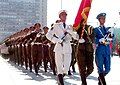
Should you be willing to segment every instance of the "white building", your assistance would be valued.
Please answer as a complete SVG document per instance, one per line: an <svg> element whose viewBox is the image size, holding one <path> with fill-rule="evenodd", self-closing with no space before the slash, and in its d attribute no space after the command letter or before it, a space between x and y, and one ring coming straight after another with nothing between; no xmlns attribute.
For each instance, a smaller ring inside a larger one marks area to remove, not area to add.
<svg viewBox="0 0 120 85"><path fill-rule="evenodd" d="M0 0L0 41L1 41L6 37L20 30L26 28L24 27L28 27L38 22L41 23L42 26L46 26L47 24L47 0Z"/></svg>

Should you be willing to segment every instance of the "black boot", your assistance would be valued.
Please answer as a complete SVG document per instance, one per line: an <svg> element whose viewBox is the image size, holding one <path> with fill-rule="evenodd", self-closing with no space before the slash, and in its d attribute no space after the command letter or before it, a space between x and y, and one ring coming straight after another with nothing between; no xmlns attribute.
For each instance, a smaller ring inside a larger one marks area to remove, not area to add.
<svg viewBox="0 0 120 85"><path fill-rule="evenodd" d="M74 64L72 67L73 72L75 73L76 72L75 69Z"/></svg>
<svg viewBox="0 0 120 85"><path fill-rule="evenodd" d="M99 82L102 83L98 85L106 85L106 83L105 78L103 73L100 73L99 76Z"/></svg>
<svg viewBox="0 0 120 85"><path fill-rule="evenodd" d="M68 75L72 75L70 69L68 72Z"/></svg>
<svg viewBox="0 0 120 85"><path fill-rule="evenodd" d="M102 85L99 77L98 78L98 85Z"/></svg>
<svg viewBox="0 0 120 85"><path fill-rule="evenodd" d="M81 77L82 84L80 85L87 85L86 76L81 76Z"/></svg>
<svg viewBox="0 0 120 85"><path fill-rule="evenodd" d="M63 76L62 74L58 74L58 85L64 85Z"/></svg>

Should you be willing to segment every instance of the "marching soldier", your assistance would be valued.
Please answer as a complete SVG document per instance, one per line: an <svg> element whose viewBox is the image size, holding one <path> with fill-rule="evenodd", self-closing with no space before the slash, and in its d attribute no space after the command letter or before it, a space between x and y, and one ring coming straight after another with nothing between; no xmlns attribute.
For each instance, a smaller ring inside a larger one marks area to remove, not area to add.
<svg viewBox="0 0 120 85"><path fill-rule="evenodd" d="M63 76L63 74L67 74L68 71L70 66L71 60L71 56L72 50L70 42L72 40L73 34L75 38L76 36L73 31L71 27L71 26L66 25L66 22L65 24L66 20L67 14L65 10L61 10L59 13L59 17L61 22L54 24L53 30L52 28L46 35L47 38L51 41L56 44L54 49L55 55L55 61L57 70L58 84L59 85L64 85Z"/></svg>
<svg viewBox="0 0 120 85"><path fill-rule="evenodd" d="M70 68L72 67L73 72L77 72L75 70L75 66L74 66L76 62L76 55L75 57L76 49L76 40L72 39L71 43L72 49L72 54L71 63L68 73L68 75L72 75L71 72Z"/></svg>
<svg viewBox="0 0 120 85"><path fill-rule="evenodd" d="M55 54L53 50L54 50L55 44L54 43L50 41L49 44L50 45L49 50L49 54L51 66L52 71L53 69L53 74L56 75L56 71L55 58ZM51 29L53 29L53 25L55 24L51 24Z"/></svg>
<svg viewBox="0 0 120 85"><path fill-rule="evenodd" d="M42 39L43 49L43 53L44 55L43 60L45 72L47 72L47 66L48 68L47 63L50 62L50 67L51 65L49 51L49 42L50 42L46 37L47 31L48 33L49 28L45 26L46 27L43 27L44 34Z"/></svg>
<svg viewBox="0 0 120 85"><path fill-rule="evenodd" d="M33 32L35 28L32 26L29 28L29 32L27 33L26 40L27 38L27 43L25 44L26 48L26 53L28 57L28 60L30 72L32 72L32 62L31 49L31 44L34 39L34 36L31 36L32 32L32 30Z"/></svg>
<svg viewBox="0 0 120 85"><path fill-rule="evenodd" d="M54 50L55 44L52 42L50 42L49 55L50 57L51 67L53 71L53 74L56 75L56 69L55 58L55 54Z"/></svg>
<svg viewBox="0 0 120 85"><path fill-rule="evenodd" d="M92 73L94 68L93 65L94 67L93 63L94 55L93 57L93 52L94 52L92 44L93 42L94 36L93 38L93 34L92 30L93 32L93 27L89 25L87 25L85 20L83 19L82 18L80 25L80 27L77 31L78 34L80 39L79 40L77 46L78 44L77 51L77 59L76 57L77 61L80 74L81 77L82 85L87 85L87 83L86 78Z"/></svg>
<svg viewBox="0 0 120 85"><path fill-rule="evenodd" d="M95 28L94 32L95 34L95 42L97 46L96 49L95 55L95 59L98 71L99 76L98 79L99 80L98 84L101 85L106 85L105 76L109 73L111 65L110 50L109 42L111 41L113 36L113 31L111 30L110 32L111 27L110 29L104 26L105 21L106 17L106 13L100 13L97 17L98 20L100 24L100 26Z"/></svg>
<svg viewBox="0 0 120 85"><path fill-rule="evenodd" d="M17 47L18 45L18 58L21 65L22 67L25 60L25 64L27 70L28 65L27 67L26 60L26 52L25 51L23 42L25 41L25 37L27 33L29 30L30 29L26 28L20 32L19 39L20 37Z"/></svg>
<svg viewBox="0 0 120 85"><path fill-rule="evenodd" d="M39 31L39 34L38 32L35 38L31 44L32 44L32 55L33 63L36 75L40 75L38 73L39 67L39 66L42 62L43 54L42 50L43 52L42 40L42 36L40 35L42 35Z"/></svg>
<svg viewBox="0 0 120 85"><path fill-rule="evenodd" d="M32 43L31 44L31 54L32 58L35 71L36 75L38 75L39 65L41 64L42 60L43 53L42 50L42 43L41 36L42 38L41 33L41 28L40 30L41 25L38 23L37 22L34 26L35 28L34 32L33 32L29 35L33 38L31 39L34 39Z"/></svg>

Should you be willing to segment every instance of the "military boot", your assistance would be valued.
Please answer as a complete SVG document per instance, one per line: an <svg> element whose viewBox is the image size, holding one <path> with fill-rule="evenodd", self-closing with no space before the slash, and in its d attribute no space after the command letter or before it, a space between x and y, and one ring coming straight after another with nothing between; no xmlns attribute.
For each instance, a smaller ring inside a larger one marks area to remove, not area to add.
<svg viewBox="0 0 120 85"><path fill-rule="evenodd" d="M58 74L58 85L64 85L63 76L62 74Z"/></svg>
<svg viewBox="0 0 120 85"><path fill-rule="evenodd" d="M98 78L98 85L102 85L99 77Z"/></svg>
<svg viewBox="0 0 120 85"><path fill-rule="evenodd" d="M70 69L68 72L68 75L72 75Z"/></svg>
<svg viewBox="0 0 120 85"><path fill-rule="evenodd" d="M80 85L87 85L86 76L81 76L81 77L82 84Z"/></svg>
<svg viewBox="0 0 120 85"><path fill-rule="evenodd" d="M106 83L105 78L103 73L100 73L99 75L99 79L98 77L99 81L98 85L106 85Z"/></svg>

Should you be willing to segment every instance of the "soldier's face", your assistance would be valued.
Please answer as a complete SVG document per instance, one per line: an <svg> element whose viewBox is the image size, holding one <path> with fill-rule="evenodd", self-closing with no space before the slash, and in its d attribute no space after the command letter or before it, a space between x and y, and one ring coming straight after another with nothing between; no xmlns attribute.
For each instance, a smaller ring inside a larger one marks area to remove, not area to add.
<svg viewBox="0 0 120 85"><path fill-rule="evenodd" d="M103 25L105 22L105 17L101 16L99 19L100 24Z"/></svg>
<svg viewBox="0 0 120 85"><path fill-rule="evenodd" d="M47 27L45 30L44 28L44 30L45 35L48 31Z"/></svg>
<svg viewBox="0 0 120 85"><path fill-rule="evenodd" d="M37 24L35 27L35 28L40 29L40 25Z"/></svg>
<svg viewBox="0 0 120 85"><path fill-rule="evenodd" d="M62 12L59 16L59 17L61 20L62 21L66 21L67 14L64 12Z"/></svg>

